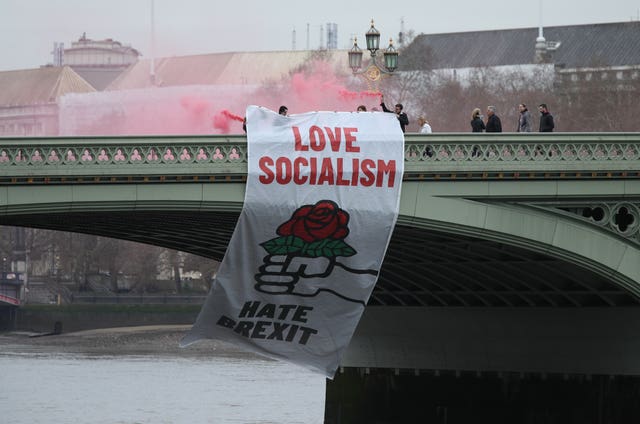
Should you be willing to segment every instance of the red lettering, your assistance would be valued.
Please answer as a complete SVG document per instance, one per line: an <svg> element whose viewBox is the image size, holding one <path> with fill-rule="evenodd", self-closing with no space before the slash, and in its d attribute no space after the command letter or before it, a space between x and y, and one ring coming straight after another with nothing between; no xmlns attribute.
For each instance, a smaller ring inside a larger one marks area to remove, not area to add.
<svg viewBox="0 0 640 424"><path fill-rule="evenodd" d="M359 130L354 127L349 127L343 128L337 127L333 128L327 127L321 128L314 125L309 128L309 144L303 144L299 126L291 126L294 137L294 151L309 151L310 149L317 152L325 150L327 141L326 138L328 136L331 149L334 153L340 151L340 147L342 142L342 136L344 132L345 144L344 151L352 153L360 152L360 147L355 145L357 140L355 134Z"/></svg>
<svg viewBox="0 0 640 424"><path fill-rule="evenodd" d="M295 151L308 151L308 145L302 145L302 142L300 132L298 127L296 126L292 126L292 130L293 130L295 143L294 145L295 147Z"/></svg>
<svg viewBox="0 0 640 424"><path fill-rule="evenodd" d="M357 146L352 145L357 141L355 136L351 133L355 133L359 130L357 128L353 128L349 127L348 128L344 128L345 140L345 151L348 152L360 152L360 148L361 147Z"/></svg>
<svg viewBox="0 0 640 424"><path fill-rule="evenodd" d="M384 160L378 160L377 168L378 168L377 172L377 176L376 187L382 187L382 182L386 173L388 176L388 187L392 187L394 186L396 171L396 164L395 160L392 160L387 163L384 162Z"/></svg>
<svg viewBox="0 0 640 424"><path fill-rule="evenodd" d="M346 186L350 185L350 181L348 179L344 179L343 177L344 171L343 162L343 158L337 158L337 169L336 184L340 186Z"/></svg>
<svg viewBox="0 0 640 424"><path fill-rule="evenodd" d="M334 132L328 127L324 127L325 131L326 131L329 138L332 151L337 152L338 152L340 147L342 135L341 128L337 127L336 129L335 127L335 135Z"/></svg>
<svg viewBox="0 0 640 424"><path fill-rule="evenodd" d="M258 164L261 173L258 178L261 184L272 184L274 181L281 185L286 185L292 182L297 185L319 185L358 186L369 187L374 185L378 187L393 187L395 183L397 168L395 160L386 161L382 159L365 159L351 158L351 163L349 168L345 158L341 157L336 158L324 157L297 157L292 160L287 157L279 157L275 160L268 156L264 156L259 159Z"/></svg>
<svg viewBox="0 0 640 424"><path fill-rule="evenodd" d="M292 178L292 166L291 162L288 158L284 157L279 157L276 161L276 182L282 185L288 184Z"/></svg>
<svg viewBox="0 0 640 424"><path fill-rule="evenodd" d="M360 164L358 158L353 158L352 161L352 166L351 185L353 186L357 186L359 174L359 168Z"/></svg>
<svg viewBox="0 0 640 424"><path fill-rule="evenodd" d="M294 160L293 167L293 182L298 185L302 185L305 184L308 178L307 176L304 176L304 172L301 167L308 167L308 161L303 157L299 157Z"/></svg>
<svg viewBox="0 0 640 424"><path fill-rule="evenodd" d="M311 163L310 165L311 169L309 174L310 182L309 180L310 185L316 185L317 183L317 158L313 157L309 159Z"/></svg>
<svg viewBox="0 0 640 424"><path fill-rule="evenodd" d="M374 161L370 159L364 159L361 163L361 167L364 177L360 178L360 185L367 187L373 185L375 181L375 174L370 170L376 166Z"/></svg>
<svg viewBox="0 0 640 424"><path fill-rule="evenodd" d="M309 133L310 145L311 149L315 151L320 151L324 150L326 144L326 140L323 132L320 127L314 125L309 129Z"/></svg>
<svg viewBox="0 0 640 424"><path fill-rule="evenodd" d="M325 157L322 161L322 166L319 177L317 183L319 185L326 183L329 185L334 185L334 172L332 163L331 158Z"/></svg>
<svg viewBox="0 0 640 424"><path fill-rule="evenodd" d="M260 183L265 184L271 184L274 179L274 172L268 167L273 167L274 163L273 159L267 156L264 156L259 159L259 168L264 174L259 176Z"/></svg>

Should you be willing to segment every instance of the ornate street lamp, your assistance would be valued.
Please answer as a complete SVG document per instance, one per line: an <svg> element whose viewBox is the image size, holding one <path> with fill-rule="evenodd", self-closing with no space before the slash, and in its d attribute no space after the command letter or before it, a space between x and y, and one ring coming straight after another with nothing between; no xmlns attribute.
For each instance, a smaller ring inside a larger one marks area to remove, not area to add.
<svg viewBox="0 0 640 424"><path fill-rule="evenodd" d="M383 77L393 74L397 68L398 64L398 53L393 46L393 41L390 39L388 48L383 51L384 65L378 63L378 54L380 43L380 33L374 26L374 22L372 18L370 29L365 33L367 49L370 53L371 59L369 65L361 71L363 51L357 46L357 37L352 48L348 53L349 59L349 65L354 75L358 74L364 76L369 83L376 83Z"/></svg>
<svg viewBox="0 0 640 424"><path fill-rule="evenodd" d="M370 28L365 35L366 38L367 48L370 52L371 56L374 57L379 49L380 37L380 32L374 27L374 23L373 19L372 19Z"/></svg>
<svg viewBox="0 0 640 424"><path fill-rule="evenodd" d="M363 56L362 50L358 47L357 42L357 37L354 40L354 45L348 53L349 61L349 65L355 75L361 67L362 63L362 54Z"/></svg>

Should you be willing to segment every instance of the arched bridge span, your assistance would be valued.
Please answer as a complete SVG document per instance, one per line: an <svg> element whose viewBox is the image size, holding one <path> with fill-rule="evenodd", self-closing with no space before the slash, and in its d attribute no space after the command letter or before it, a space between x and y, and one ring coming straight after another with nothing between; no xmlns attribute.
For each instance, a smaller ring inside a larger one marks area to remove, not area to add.
<svg viewBox="0 0 640 424"><path fill-rule="evenodd" d="M548 367L553 349L575 354L576 346L556 341L576 331L584 320L604 323L590 333L598 337L621 335L623 323L635 329L640 298L640 251L638 247L640 152L640 134L475 135L451 134L426 136L407 135L406 164L399 221L367 312L345 359L345 365L454 369L517 369L583 372L594 365L572 367L568 358ZM221 260L242 205L246 172L244 137L165 137L161 138L43 139L3 140L0 156L9 158L0 165L0 223L102 235L165 246ZM496 361L501 342L526 349L517 332L540 331L538 360L512 353L507 360ZM478 358L447 352L456 336L467 341L457 345L467 351L480 334L485 334ZM611 355L596 349L608 372L638 372L636 363L613 366ZM398 330L398 322L408 323L404 330ZM496 343L486 344L486 338L496 337ZM392 346L406 346L400 354ZM426 345L424 334L434 336ZM617 334L609 326L618 325Z"/></svg>

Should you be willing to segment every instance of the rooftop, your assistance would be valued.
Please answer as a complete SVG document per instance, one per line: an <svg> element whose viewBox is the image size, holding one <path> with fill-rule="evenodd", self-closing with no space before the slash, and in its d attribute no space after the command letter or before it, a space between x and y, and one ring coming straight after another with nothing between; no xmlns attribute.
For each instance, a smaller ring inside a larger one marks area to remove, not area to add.
<svg viewBox="0 0 640 424"><path fill-rule="evenodd" d="M155 83L160 86L207 85L256 85L271 81L278 80L314 57L314 51L296 50L297 51L243 52L219 53L162 58L154 59ZM139 61L126 70L109 86L106 90L119 90L151 87L153 85L150 76L151 58ZM346 50L328 50L322 53L332 65L343 72L348 71Z"/></svg>
<svg viewBox="0 0 640 424"><path fill-rule="evenodd" d="M535 52L535 43L538 36L538 28L513 29L418 35L407 49L405 54L430 55L431 69L451 68L460 68L530 64L534 62ZM546 42L561 42L551 59L555 64L570 68L608 66L624 66L640 64L640 21L548 27L543 28Z"/></svg>
<svg viewBox="0 0 640 424"><path fill-rule="evenodd" d="M56 102L59 97L68 93L83 93L97 91L69 67L45 67L34 69L8 71L0 72L0 106L17 106L50 103Z"/></svg>

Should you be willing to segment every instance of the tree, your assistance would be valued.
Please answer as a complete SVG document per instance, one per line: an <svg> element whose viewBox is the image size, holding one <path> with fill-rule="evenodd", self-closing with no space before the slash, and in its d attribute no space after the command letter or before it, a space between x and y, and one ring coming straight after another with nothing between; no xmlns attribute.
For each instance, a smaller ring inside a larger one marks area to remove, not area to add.
<svg viewBox="0 0 640 424"><path fill-rule="evenodd" d="M207 291L211 290L211 284L219 266L219 262L214 260L191 254L187 254L184 258L184 270L195 271L200 273L203 282Z"/></svg>

